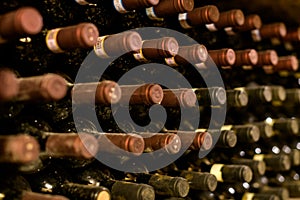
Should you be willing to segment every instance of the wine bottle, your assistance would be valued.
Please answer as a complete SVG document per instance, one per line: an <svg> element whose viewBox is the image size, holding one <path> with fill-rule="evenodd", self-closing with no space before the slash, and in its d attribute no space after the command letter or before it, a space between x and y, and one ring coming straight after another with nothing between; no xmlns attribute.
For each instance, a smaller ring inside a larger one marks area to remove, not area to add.
<svg viewBox="0 0 300 200"><path fill-rule="evenodd" d="M12 100L15 96L16 97L19 90L19 86L16 75L14 72L7 68L4 68L0 70L0 82L1 80L0 87L0 101L3 102Z"/></svg>
<svg viewBox="0 0 300 200"><path fill-rule="evenodd" d="M1 135L0 138L1 146L1 150L0 163L5 163L26 164L34 161L37 160L40 152L40 146L35 138L32 137L28 135L22 134L18 134L20 135L6 135L8 136Z"/></svg>
<svg viewBox="0 0 300 200"><path fill-rule="evenodd" d="M137 134L123 133L104 133L102 134L98 134L96 135L98 142L99 146L98 150L100 154L104 152L111 154L121 154L120 149L124 150L125 151L133 153L138 156L142 154L143 153L145 148L145 144L144 140L141 136Z"/></svg>
<svg viewBox="0 0 300 200"><path fill-rule="evenodd" d="M291 167L291 161L289 157L289 156L282 154L277 155L275 154L258 154L253 156L253 160L261 160L265 162L266 164L266 170L269 171L288 171Z"/></svg>
<svg viewBox="0 0 300 200"><path fill-rule="evenodd" d="M224 88L220 87L212 87L210 88L194 88L193 91L195 92L198 102L199 105L202 106L211 106L209 105L215 106L219 106L225 104L227 99L226 96L226 92Z"/></svg>
<svg viewBox="0 0 300 200"><path fill-rule="evenodd" d="M263 188L262 186L260 193L269 194L274 194L278 196L280 200L288 200L289 198L289 192L286 188L282 187L274 187L264 186Z"/></svg>
<svg viewBox="0 0 300 200"><path fill-rule="evenodd" d="M215 147L223 149L224 148L231 148L235 147L238 141L237 136L234 131L230 130L222 130L221 132L220 130L220 135L217 142ZM215 130L218 131L219 133L219 130Z"/></svg>
<svg viewBox="0 0 300 200"><path fill-rule="evenodd" d="M239 67L241 67L245 69L250 68L251 68L257 64L258 60L258 54L256 50L254 49L246 49L244 50L239 50L235 51L236 56L236 60L234 64L234 66Z"/></svg>
<svg viewBox="0 0 300 200"><path fill-rule="evenodd" d="M168 107L180 107L178 108L192 107L196 105L197 98L196 95L192 89L189 89L181 88L179 89L163 89L163 98L161 102L159 103L163 106Z"/></svg>
<svg viewBox="0 0 300 200"><path fill-rule="evenodd" d="M162 196L184 197L188 195L189 189L189 184L187 180L181 177L173 177L164 175L154 174L147 174L143 173L145 174L137 174L134 178L137 183L143 183L151 185L154 189L155 190L155 194Z"/></svg>
<svg viewBox="0 0 300 200"><path fill-rule="evenodd" d="M296 56L290 55L288 56L283 56L279 57L277 65L274 66L274 71L297 71L298 67L298 60Z"/></svg>
<svg viewBox="0 0 300 200"><path fill-rule="evenodd" d="M74 176L72 176L73 180L83 184L96 185L94 186L101 185L107 187L110 191L112 199L121 199L121 198L137 200L155 200L155 193L153 187L149 185L119 180L117 180L110 175L105 173L105 169L103 170L99 164L100 163L93 162L85 167L82 167L74 170Z"/></svg>
<svg viewBox="0 0 300 200"><path fill-rule="evenodd" d="M175 134L171 133L155 134L141 133L141 134L143 137L145 144L145 152L151 152L162 149L163 150L170 154L175 154L179 152L181 148L181 140L179 136Z"/></svg>
<svg viewBox="0 0 300 200"><path fill-rule="evenodd" d="M235 89L231 90L226 90L226 95L228 100L227 102L227 106L230 107L243 107L247 106L248 102L248 95L246 91L247 90L241 89Z"/></svg>
<svg viewBox="0 0 300 200"><path fill-rule="evenodd" d="M37 173L33 174L29 174L24 177L30 182L33 191L40 192L48 194L57 194L65 196L71 199L95 200L97 199L110 200L110 194L108 189L102 186L94 186L81 184L70 182L67 175L62 168L57 166L50 163L42 170Z"/></svg>
<svg viewBox="0 0 300 200"><path fill-rule="evenodd" d="M234 164L241 164L249 166L252 170L254 175L258 175L261 176L265 174L266 168L266 163L264 161L258 160L249 159L237 158L233 158L229 161L232 162Z"/></svg>
<svg viewBox="0 0 300 200"><path fill-rule="evenodd" d="M31 188L28 182L25 178L19 175L10 174L6 174L0 182L1 187L0 188L0 195L1 199L6 200L58 200L69 200L66 197L58 195L51 195L33 192L32 193Z"/></svg>
<svg viewBox="0 0 300 200"><path fill-rule="evenodd" d="M8 41L29 35L34 35L40 32L42 28L43 24L43 19L39 11L32 7L22 7L20 8L15 10L4 14L0 16L0 26L1 32L0 30L1 38L0 43L4 43Z"/></svg>
<svg viewBox="0 0 300 200"><path fill-rule="evenodd" d="M247 125L225 125L220 129L223 130L233 130L237 136L237 141L240 143L253 143L258 141L260 137L260 131L258 127L254 125L250 124L251 125L245 124Z"/></svg>
<svg viewBox="0 0 300 200"><path fill-rule="evenodd" d="M64 71L64 68L68 66L67 62L61 57L55 54L64 52L68 50L73 50L77 48L81 48L84 49L93 47L96 44L99 33L97 28L94 24L90 23L81 23L76 25L64 27L61 27L49 30L45 30L31 38L27 38L24 42L19 42L15 47L16 56L18 56L18 62L14 63L15 67L13 68L16 68L21 75L26 75L39 74L48 72L47 67L52 65L52 70L61 69L58 71ZM61 62L54 64L52 59L56 59ZM64 55L68 57L65 53ZM80 62L78 65L82 64ZM20 67L16 67L17 66L22 66Z"/></svg>
<svg viewBox="0 0 300 200"><path fill-rule="evenodd" d="M231 68L234 64L236 60L236 55L233 49L223 48L225 49L211 50L208 51L209 55L210 56L217 67L221 67L226 69L227 68Z"/></svg>
<svg viewBox="0 0 300 200"><path fill-rule="evenodd" d="M273 194L269 194L257 193L246 192L242 197L242 200L255 200L253 199L260 200L280 200L280 199L277 195Z"/></svg>

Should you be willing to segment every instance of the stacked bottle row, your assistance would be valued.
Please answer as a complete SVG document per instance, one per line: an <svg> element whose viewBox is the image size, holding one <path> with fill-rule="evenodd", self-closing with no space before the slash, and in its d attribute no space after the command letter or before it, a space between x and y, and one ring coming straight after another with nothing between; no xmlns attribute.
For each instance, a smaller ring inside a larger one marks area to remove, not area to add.
<svg viewBox="0 0 300 200"><path fill-rule="evenodd" d="M67 2L47 0L38 3L30 0L1 2L0 34L2 61L0 92L1 108L1 144L0 167L6 174L0 181L0 199L7 199L154 199L286 199L299 196L299 148L299 116L295 109L299 106L298 71L297 53L295 49L300 41L297 32L287 30L283 23L262 24L260 17L255 14L244 16L243 11L239 9L220 11L215 5L202 5L195 1L154 0L142 1L116 0L108 2L78 0ZM183 156L168 166L149 173L145 163L134 163L140 166L142 174L121 172L104 165L94 158L100 156L118 156L125 167L129 154L138 159L143 153L154 154L158 149L170 156L185 152ZM168 77L171 87L153 81L147 82L147 76L169 75L169 69L174 69L188 79L191 89L178 80ZM125 83L119 83L121 77L139 65L151 63L169 65L168 69L144 66L136 71L142 76L134 77ZM217 84L207 87L204 79L215 77L215 71L211 70L216 64L226 87ZM159 27L169 28L182 32L201 44L177 40L172 31L163 32ZM167 118L163 125L161 115L153 115L162 105L165 109ZM90 66L83 61L87 55L96 59L96 66ZM109 66L99 78L93 68ZM78 73L86 67L91 71L78 81ZM141 29L129 30L149 26L158 27L149 30L151 34L145 34ZM225 126L222 119L212 117L213 113L226 114ZM117 122L115 117L128 111L130 115ZM97 114L96 121L90 120L89 110ZM210 152L203 158L199 158L200 152ZM188 115L181 125L181 118L183 114ZM79 114L88 113L82 118L77 118ZM101 124L102 131L96 125Z"/></svg>

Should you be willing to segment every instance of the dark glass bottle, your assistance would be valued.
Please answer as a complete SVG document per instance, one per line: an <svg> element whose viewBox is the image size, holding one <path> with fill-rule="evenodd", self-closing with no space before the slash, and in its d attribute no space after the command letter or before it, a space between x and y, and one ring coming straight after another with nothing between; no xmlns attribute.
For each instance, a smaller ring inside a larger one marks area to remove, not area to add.
<svg viewBox="0 0 300 200"><path fill-rule="evenodd" d="M23 37L37 34L41 31L43 24L43 19L39 11L32 7L22 7L14 11L9 12L0 16L0 32L1 36L0 43L4 43L8 41Z"/></svg>
<svg viewBox="0 0 300 200"><path fill-rule="evenodd" d="M168 107L178 107L182 108L187 107L192 107L196 105L197 98L196 95L192 89L187 89L182 88L178 89L163 89L163 98L161 102L159 103L163 106Z"/></svg>
<svg viewBox="0 0 300 200"><path fill-rule="evenodd" d="M266 164L266 170L269 171L288 171L291 167L291 161L289 157L289 156L282 154L277 155L275 154L256 154L258 155L254 155L253 160L261 160L265 162Z"/></svg>
<svg viewBox="0 0 300 200"><path fill-rule="evenodd" d="M248 96L247 92L243 89L235 89L231 90L226 90L227 102L227 106L230 107L244 107L248 105Z"/></svg>
<svg viewBox="0 0 300 200"><path fill-rule="evenodd" d="M0 101L3 102L12 100L17 94L19 90L19 86L16 75L14 72L9 69L5 68L4 68L0 70L0 82L1 80L0 87Z"/></svg>
<svg viewBox="0 0 300 200"><path fill-rule="evenodd" d="M40 146L35 138L32 137L28 135L22 134L18 134L20 135L9 135L5 136L1 135L0 138L1 146L1 150L0 163L4 163L26 164L37 160L40 152Z"/></svg>
<svg viewBox="0 0 300 200"><path fill-rule="evenodd" d="M154 189L155 190L155 194L162 196L184 197L188 195L189 189L189 184L187 180L181 177L173 177L164 175L152 174L137 174L135 178L134 178L137 183L143 183L151 185Z"/></svg>
<svg viewBox="0 0 300 200"><path fill-rule="evenodd" d="M202 106L211 106L211 105L215 106L219 106L225 104L227 99L225 89L221 87L213 87L211 88L194 88L193 91L195 92L198 102L199 105Z"/></svg>
<svg viewBox="0 0 300 200"><path fill-rule="evenodd" d="M7 175L4 175L0 182L0 195L1 199L6 200L69 200L66 197L58 195L52 195L33 192L32 193L31 188L28 182L25 178L19 175L9 174L5 174Z"/></svg>
<svg viewBox="0 0 300 200"><path fill-rule="evenodd" d="M223 48L225 49L211 50L208 51L209 55L212 59L216 66L219 67L226 69L227 68L232 68L236 60L236 55L233 49Z"/></svg>
<svg viewBox="0 0 300 200"><path fill-rule="evenodd" d="M260 131L258 127L254 125L250 124L251 125L224 125L222 128L222 130L233 130L237 136L237 139L238 143L253 143L258 141L260 137Z"/></svg>
<svg viewBox="0 0 300 200"><path fill-rule="evenodd" d="M55 166L49 163L45 168L37 173L31 174L26 175L25 177L30 183L33 191L45 193L50 194L57 194L62 195L75 200L79 199L84 200L99 200L97 199L106 200L110 200L110 193L108 189L104 187L100 186L93 186L81 184L70 182L70 178L68 176L61 167Z"/></svg>

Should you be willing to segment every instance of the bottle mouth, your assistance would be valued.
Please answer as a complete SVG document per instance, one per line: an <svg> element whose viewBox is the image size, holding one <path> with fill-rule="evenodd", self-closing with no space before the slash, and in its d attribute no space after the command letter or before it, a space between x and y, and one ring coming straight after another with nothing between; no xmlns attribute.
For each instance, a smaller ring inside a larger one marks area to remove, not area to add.
<svg viewBox="0 0 300 200"><path fill-rule="evenodd" d="M174 185L174 190L177 196L180 197L186 197L188 195L189 189L190 188L189 184L186 180L182 178L176 177L176 181Z"/></svg>
<svg viewBox="0 0 300 200"><path fill-rule="evenodd" d="M43 26L43 19L41 15L35 8L29 7L23 7L25 8L20 8L20 9L16 11L15 20L15 27L20 33L25 34L34 35L40 32Z"/></svg>

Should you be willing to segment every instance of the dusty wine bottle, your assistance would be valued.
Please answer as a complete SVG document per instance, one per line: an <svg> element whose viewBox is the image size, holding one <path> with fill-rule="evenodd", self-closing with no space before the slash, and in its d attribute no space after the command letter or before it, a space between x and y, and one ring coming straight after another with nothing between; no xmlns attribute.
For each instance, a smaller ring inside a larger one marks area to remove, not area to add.
<svg viewBox="0 0 300 200"><path fill-rule="evenodd" d="M232 148L236 146L237 142L238 141L237 136L234 131L230 130L223 130L221 131L220 132L220 137L219 137L215 147L220 148ZM220 130L215 130L218 131Z"/></svg>
<svg viewBox="0 0 300 200"><path fill-rule="evenodd" d="M19 86L17 78L15 73L9 69L8 68L4 68L0 70L0 101L2 102L14 100L12 99L17 96L19 90Z"/></svg>
<svg viewBox="0 0 300 200"><path fill-rule="evenodd" d="M208 51L209 55L210 56L217 67L227 68L231 68L231 66L233 66L236 60L236 55L234 50L233 49L223 48L225 49L211 50Z"/></svg>
<svg viewBox="0 0 300 200"><path fill-rule="evenodd" d="M120 33L111 35L107 35L103 36L97 38L97 42L94 46L94 51L97 56L101 58L109 58L122 55L126 53L137 53L142 47L142 39L138 32L132 31L127 31Z"/></svg>
<svg viewBox="0 0 300 200"><path fill-rule="evenodd" d="M56 74L52 74L50 73L45 75L37 76L20 78L18 79L19 89L18 93L15 99L17 101L32 101L32 102L41 100L46 101L59 100L63 98L66 94L67 92L67 84L66 80L62 77Z"/></svg>
<svg viewBox="0 0 300 200"><path fill-rule="evenodd" d="M179 46L177 40L173 37L162 37L162 38L147 40L143 40L142 47L139 52L134 54L134 58L139 61L141 62L145 62L149 60L163 60L166 58L173 57L177 54L179 50Z"/></svg>
<svg viewBox="0 0 300 200"><path fill-rule="evenodd" d="M125 151L130 152L136 155L140 155L144 152L145 145L144 141L142 137L136 134L128 133L105 133L101 134L98 134L97 136L99 147L99 152L106 152L114 154L114 153L118 154L123 153L118 150L121 149Z"/></svg>
<svg viewBox="0 0 300 200"><path fill-rule="evenodd" d="M3 163L9 163L24 164L32 162L38 159L38 158L40 151L40 146L36 139L34 137L27 135L23 134L20 134L16 135L6 135L8 136L0 135L1 149L0 162Z"/></svg>
<svg viewBox="0 0 300 200"><path fill-rule="evenodd" d="M195 92L198 102L199 105L207 106L212 105L214 106L223 105L226 103L227 98L225 89L221 87L213 87L209 88L194 88L193 91Z"/></svg>
<svg viewBox="0 0 300 200"><path fill-rule="evenodd" d="M161 134L159 133L153 134L149 133L141 133L141 134L143 137L145 144L145 152L151 152L162 149L163 150L170 154L175 154L179 152L181 148L181 140L179 136L173 133L165 133Z"/></svg>
<svg viewBox="0 0 300 200"><path fill-rule="evenodd" d="M146 13L149 19L154 20L162 21L164 17L167 17L181 13L187 12L188 11L192 11L194 7L194 0L179 1L173 0L160 0L158 4L152 7L146 8Z"/></svg>
<svg viewBox="0 0 300 200"><path fill-rule="evenodd" d="M189 184L186 179L185 179L181 177L174 177L163 175L153 174L137 174L135 178L135 181L139 183L145 183L151 185L154 189L156 194L159 195L164 196L183 197L187 196L187 195L189 191Z"/></svg>
<svg viewBox="0 0 300 200"><path fill-rule="evenodd" d="M138 104L151 105L156 104L160 104L163 99L163 90L160 85L150 83L152 84L134 85L122 85L120 86L122 95L119 101L122 105L122 103Z"/></svg>
<svg viewBox="0 0 300 200"><path fill-rule="evenodd" d="M246 91L247 90L241 89L234 89L232 90L226 90L227 102L227 106L232 107L244 107L248 105L248 95Z"/></svg>
<svg viewBox="0 0 300 200"><path fill-rule="evenodd" d="M240 158L232 158L230 161L234 164L240 164L249 166L252 170L254 175L260 175L260 176L264 175L266 170L266 166L265 162L260 160L256 160Z"/></svg>
<svg viewBox="0 0 300 200"><path fill-rule="evenodd" d="M253 160L261 160L265 162L266 164L266 170L269 171L288 171L291 167L291 161L289 157L289 156L282 154L277 155L275 154L256 154L258 155L254 155Z"/></svg>
<svg viewBox="0 0 300 200"><path fill-rule="evenodd" d="M245 124L247 125L225 125L220 129L223 130L233 130L237 136L237 138L238 142L243 143L253 143L258 141L260 137L260 132L258 127L254 125L250 124Z"/></svg>
<svg viewBox="0 0 300 200"><path fill-rule="evenodd" d="M39 11L32 7L22 7L14 11L9 12L0 16L0 44L8 41L14 39L22 37L29 35L34 35L40 32L42 28L43 24L43 19Z"/></svg>
<svg viewBox="0 0 300 200"><path fill-rule="evenodd" d="M169 58L165 58L166 63L170 66L185 66L190 64L194 64L195 66L199 68L204 67L203 65L203 61L204 62L207 60L208 54L207 50L205 46L200 44L194 44L196 45L186 46L180 46L177 54L173 57Z"/></svg>
<svg viewBox="0 0 300 200"><path fill-rule="evenodd" d="M105 80L106 81L87 83L78 83L73 85L71 93L72 93L72 99L73 103L78 104L90 103L94 100L96 104L107 105L114 104L118 103L121 97L122 93L121 94L121 89L117 83L113 81Z"/></svg>
<svg viewBox="0 0 300 200"><path fill-rule="evenodd" d="M196 105L197 98L196 95L192 89L182 88L178 89L163 89L163 98L161 102L159 103L163 106L170 107L178 107L182 108L187 107L192 107Z"/></svg>

